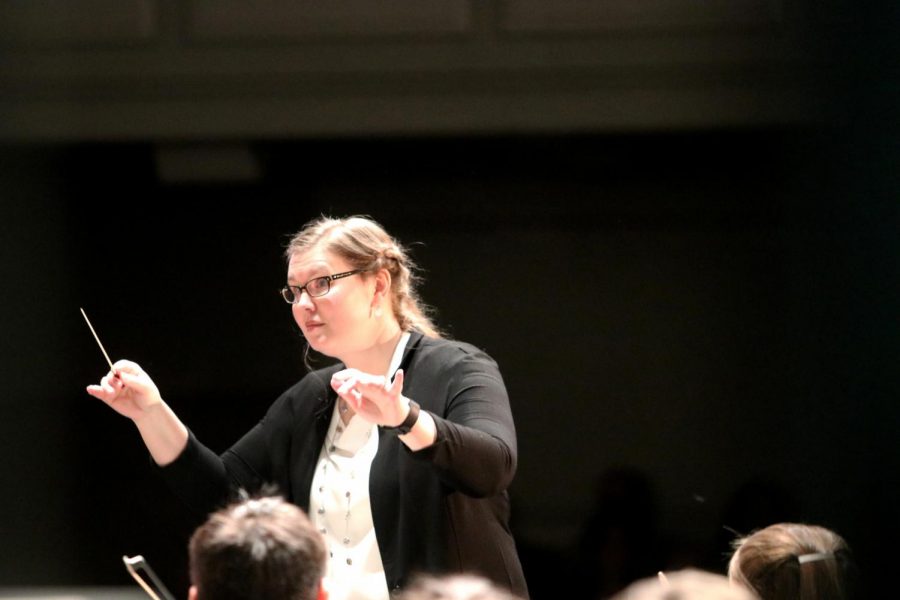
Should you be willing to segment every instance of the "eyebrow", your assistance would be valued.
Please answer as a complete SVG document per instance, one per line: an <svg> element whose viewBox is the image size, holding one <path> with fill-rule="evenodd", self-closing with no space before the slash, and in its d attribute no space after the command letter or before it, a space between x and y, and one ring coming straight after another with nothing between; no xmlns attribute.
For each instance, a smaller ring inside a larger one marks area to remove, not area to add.
<svg viewBox="0 0 900 600"><path fill-rule="evenodd" d="M322 263L310 269L307 273L307 278L302 281L296 277L294 277L289 274L287 281L288 285L302 285L312 280L329 274L330 266L324 263ZM316 275L313 274L322 271L320 274Z"/></svg>

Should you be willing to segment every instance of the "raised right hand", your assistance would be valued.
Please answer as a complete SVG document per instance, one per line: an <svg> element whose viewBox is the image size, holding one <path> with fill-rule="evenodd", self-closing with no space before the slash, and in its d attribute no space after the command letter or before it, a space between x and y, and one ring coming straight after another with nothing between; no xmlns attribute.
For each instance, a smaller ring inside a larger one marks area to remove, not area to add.
<svg viewBox="0 0 900 600"><path fill-rule="evenodd" d="M139 365L133 362L121 359L114 364L114 373L110 372L102 378L99 385L89 385L86 389L89 394L101 400L118 412L136 422L163 403L157 387L147 373L143 371Z"/></svg>

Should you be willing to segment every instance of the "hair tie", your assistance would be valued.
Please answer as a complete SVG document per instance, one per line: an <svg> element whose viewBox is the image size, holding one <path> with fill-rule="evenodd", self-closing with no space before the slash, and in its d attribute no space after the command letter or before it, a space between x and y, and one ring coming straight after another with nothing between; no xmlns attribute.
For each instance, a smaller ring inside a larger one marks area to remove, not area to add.
<svg viewBox="0 0 900 600"><path fill-rule="evenodd" d="M816 561L828 559L834 556L830 553L807 553L809 554L804 554L797 557L799 564L803 564Z"/></svg>

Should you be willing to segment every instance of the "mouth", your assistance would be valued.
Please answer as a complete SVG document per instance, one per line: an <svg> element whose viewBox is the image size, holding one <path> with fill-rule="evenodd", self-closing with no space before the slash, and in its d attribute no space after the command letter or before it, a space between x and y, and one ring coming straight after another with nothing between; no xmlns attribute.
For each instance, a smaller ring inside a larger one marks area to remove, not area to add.
<svg viewBox="0 0 900 600"><path fill-rule="evenodd" d="M323 326L324 324L320 322L307 322L304 324L304 328L308 331L312 331Z"/></svg>

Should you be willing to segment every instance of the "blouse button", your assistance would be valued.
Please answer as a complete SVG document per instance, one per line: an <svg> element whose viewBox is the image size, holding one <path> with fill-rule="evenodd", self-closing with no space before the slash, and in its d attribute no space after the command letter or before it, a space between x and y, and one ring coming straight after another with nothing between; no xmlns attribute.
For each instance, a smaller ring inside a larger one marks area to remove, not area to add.
<svg viewBox="0 0 900 600"><path fill-rule="evenodd" d="M346 560L346 564L348 565L352 565L352 560L351 558L347 558Z"/></svg>

